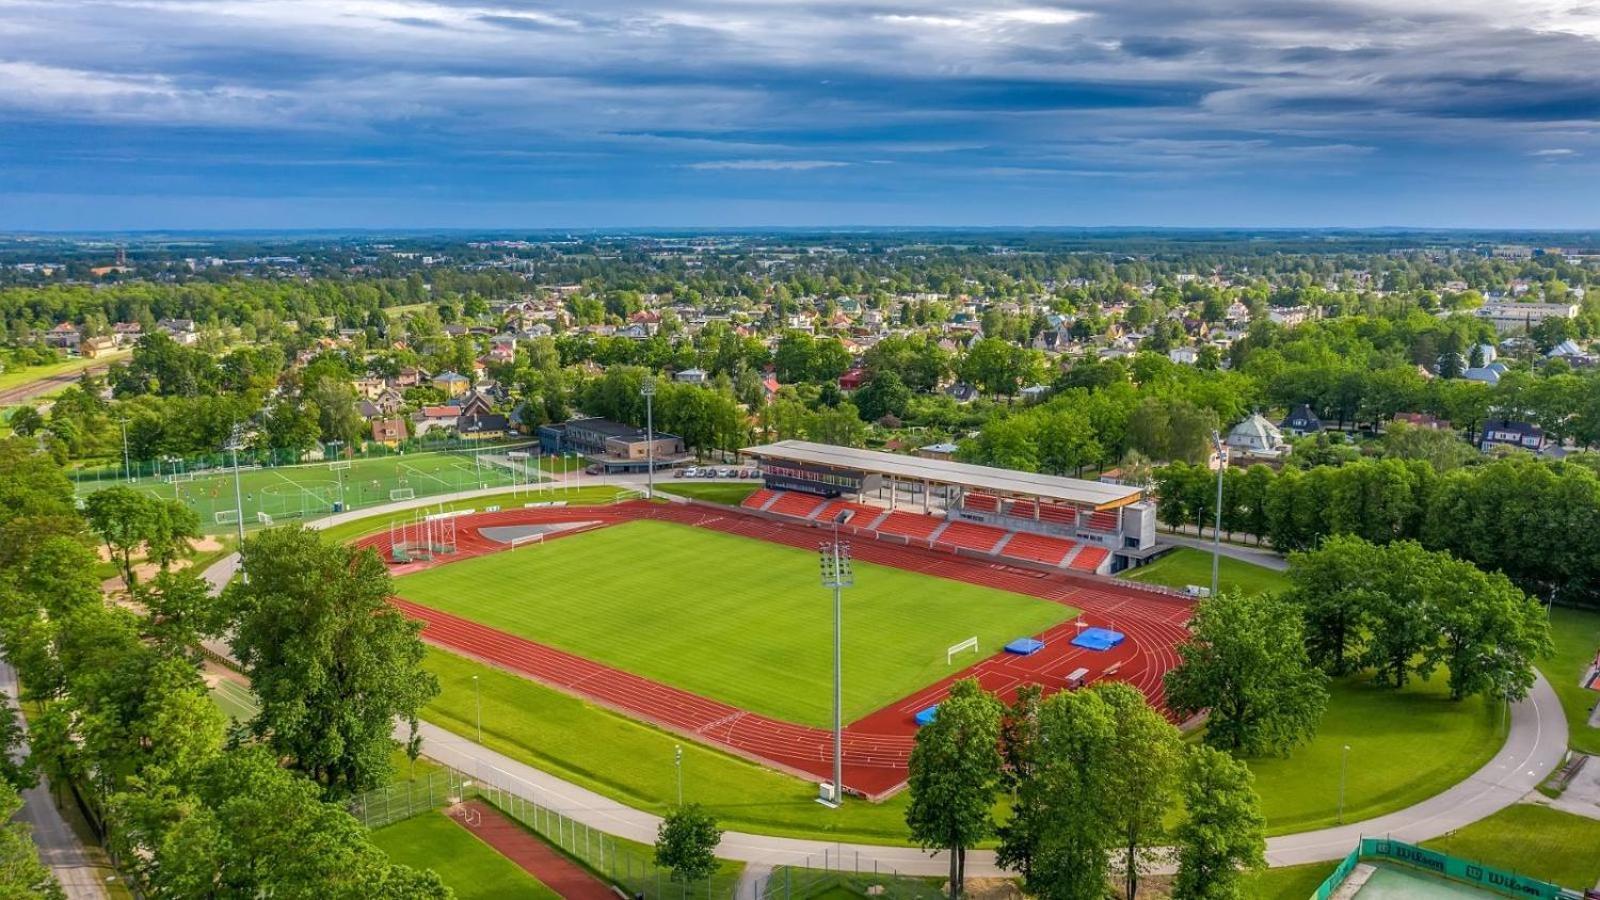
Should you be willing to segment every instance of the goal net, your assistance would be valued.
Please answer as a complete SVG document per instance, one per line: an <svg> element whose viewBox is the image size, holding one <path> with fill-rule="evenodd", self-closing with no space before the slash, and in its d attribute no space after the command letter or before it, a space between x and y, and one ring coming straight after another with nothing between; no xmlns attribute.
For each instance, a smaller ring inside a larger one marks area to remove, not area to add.
<svg viewBox="0 0 1600 900"><path fill-rule="evenodd" d="M955 655L969 651L976 656L978 653L978 638L975 636L951 646L947 649L947 666L951 665Z"/></svg>
<svg viewBox="0 0 1600 900"><path fill-rule="evenodd" d="M266 526L270 526L274 524L272 516L266 512L258 511L256 514L256 518L258 523Z"/></svg>
<svg viewBox="0 0 1600 900"><path fill-rule="evenodd" d="M229 509L227 510L218 510L214 512L214 518L215 524L222 525L231 524L235 524L240 521L239 510Z"/></svg>
<svg viewBox="0 0 1600 900"><path fill-rule="evenodd" d="M184 472L177 473L167 476L165 480L170 484L193 482L195 479L195 472Z"/></svg>
<svg viewBox="0 0 1600 900"><path fill-rule="evenodd" d="M390 491L389 495L391 501L406 500L415 498L415 491L411 488L397 488Z"/></svg>
<svg viewBox="0 0 1600 900"><path fill-rule="evenodd" d="M338 460L329 463L327 468L331 471L350 470L352 467L352 462L349 460Z"/></svg>
<svg viewBox="0 0 1600 900"><path fill-rule="evenodd" d="M544 538L543 532L511 538L509 544L512 549L531 543L542 543Z"/></svg>

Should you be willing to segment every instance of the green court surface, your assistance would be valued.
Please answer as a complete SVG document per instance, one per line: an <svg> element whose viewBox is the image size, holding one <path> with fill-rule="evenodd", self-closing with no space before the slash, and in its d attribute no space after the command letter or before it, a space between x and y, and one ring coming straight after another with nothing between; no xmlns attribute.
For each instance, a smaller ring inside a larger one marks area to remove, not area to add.
<svg viewBox="0 0 1600 900"><path fill-rule="evenodd" d="M1465 885L1436 878L1400 866L1378 865L1367 881L1354 895L1359 900L1467 900L1471 898L1498 897L1503 895L1474 889Z"/></svg>
<svg viewBox="0 0 1600 900"><path fill-rule="evenodd" d="M131 486L157 496L179 499L198 513L203 531L226 531L236 527L238 509L243 508L246 528L317 518L333 513L336 505L348 510L400 500L475 489L536 482L542 477L531 463L506 461L503 448L484 448L481 461L472 450L402 454L346 461L263 468L243 467L236 492L232 470L213 470L137 479ZM80 495L121 483L112 475L111 479L79 480L76 487ZM498 455L499 463L487 459Z"/></svg>
<svg viewBox="0 0 1600 900"><path fill-rule="evenodd" d="M440 812L428 812L372 832L373 842L394 861L419 869L433 869L460 900L498 900L502 898L527 898L531 900L558 900L560 896L525 871Z"/></svg>
<svg viewBox="0 0 1600 900"><path fill-rule="evenodd" d="M1374 687L1360 677L1341 678L1330 684L1330 701L1314 740L1295 749L1288 758L1248 759L1270 834L1286 834L1337 825L1342 773L1344 769L1344 823L1355 822L1397 810L1431 797L1464 780L1490 760L1503 742L1505 730L1496 706L1476 696L1457 702L1449 699L1445 673L1440 672L1429 682L1415 682L1399 691ZM1346 770L1344 746L1350 747Z"/></svg>
<svg viewBox="0 0 1600 900"><path fill-rule="evenodd" d="M821 728L831 721L833 617L829 593L820 585L815 553L753 539L668 523L640 520L524 549L472 558L396 579L399 596L757 713ZM1076 614L1076 610L1050 601L860 562L855 569L855 586L844 591L844 704L846 721L854 720L949 674L946 649L975 635L984 656L1016 637L1035 634Z"/></svg>
<svg viewBox="0 0 1600 900"><path fill-rule="evenodd" d="M1208 552L1186 547L1181 547L1165 554L1150 564L1125 571L1120 577L1135 581L1180 589L1192 585L1210 588L1212 559ZM1223 556L1219 562L1219 589L1223 591L1238 591L1242 593L1280 592L1290 587L1286 574L1257 565Z"/></svg>
<svg viewBox="0 0 1600 900"><path fill-rule="evenodd" d="M217 681L211 691L213 702L231 719L236 722L242 722L253 718L260 709L250 688L236 682L225 678Z"/></svg>

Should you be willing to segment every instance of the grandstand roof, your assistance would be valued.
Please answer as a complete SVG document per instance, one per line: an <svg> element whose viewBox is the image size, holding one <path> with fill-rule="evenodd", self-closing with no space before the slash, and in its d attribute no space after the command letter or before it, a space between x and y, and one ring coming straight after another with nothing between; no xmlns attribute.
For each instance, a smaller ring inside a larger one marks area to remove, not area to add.
<svg viewBox="0 0 1600 900"><path fill-rule="evenodd" d="M1139 500L1143 494L1139 488L1057 476L1045 475L937 459L932 459L794 440L744 448L743 453L759 458L848 469L884 475L899 479L953 485L996 493L1044 498L1103 509L1117 507Z"/></svg>

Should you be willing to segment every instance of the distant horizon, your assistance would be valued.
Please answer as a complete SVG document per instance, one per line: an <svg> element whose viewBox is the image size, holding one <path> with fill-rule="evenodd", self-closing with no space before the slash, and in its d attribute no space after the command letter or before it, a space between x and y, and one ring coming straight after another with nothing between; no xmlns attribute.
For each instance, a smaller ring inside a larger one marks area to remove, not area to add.
<svg viewBox="0 0 1600 900"><path fill-rule="evenodd" d="M1018 225L952 225L930 224L884 225L766 225L431 226L325 226L294 228L127 228L33 229L0 228L0 239L38 237L67 238L90 238L112 236L234 237L239 236L358 236L379 235L480 237L490 239L504 239L522 235L556 236L565 234L595 236L815 234L826 235L921 233L1058 234L1089 233L1138 235L1167 233L1276 235L1316 233L1399 236L1440 234L1449 235L1485 235L1574 236L1600 239L1600 227L1432 226L1417 225L1363 226L1332 225L1316 226Z"/></svg>

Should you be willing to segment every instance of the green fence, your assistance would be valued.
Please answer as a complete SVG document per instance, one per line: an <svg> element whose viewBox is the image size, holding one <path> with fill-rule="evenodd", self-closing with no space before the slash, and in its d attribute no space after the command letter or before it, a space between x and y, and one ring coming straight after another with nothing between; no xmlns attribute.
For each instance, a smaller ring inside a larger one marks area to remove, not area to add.
<svg viewBox="0 0 1600 900"><path fill-rule="evenodd" d="M834 867L834 860L823 860L821 869L804 866L776 866L762 887L761 897L765 900L805 900L844 893L862 897L903 898L910 900L936 900L945 896L943 886L948 879L904 876L888 871L878 871L876 866L848 868Z"/></svg>
<svg viewBox="0 0 1600 900"><path fill-rule="evenodd" d="M1315 900L1331 897L1360 859L1389 860L1427 872L1439 877L1512 896L1556 900L1581 896L1578 892L1565 890L1559 886L1473 861L1461 859L1404 842L1381 838L1363 838L1359 845L1318 889Z"/></svg>

